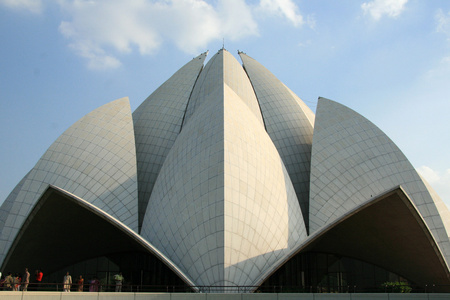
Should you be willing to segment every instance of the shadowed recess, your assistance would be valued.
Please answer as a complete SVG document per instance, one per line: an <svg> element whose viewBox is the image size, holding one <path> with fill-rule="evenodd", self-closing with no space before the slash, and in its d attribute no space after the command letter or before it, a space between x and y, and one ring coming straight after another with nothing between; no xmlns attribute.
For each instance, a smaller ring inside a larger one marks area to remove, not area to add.
<svg viewBox="0 0 450 300"><path fill-rule="evenodd" d="M328 228L323 230L295 255L265 281L262 286L281 284L280 278L286 278L290 263L297 261L294 256L300 256L306 253L326 253L344 257L348 257L372 264L396 273L422 288L434 285L441 286L439 292L449 292L450 276L442 255L423 220L401 186L379 196L340 219ZM289 282L283 282L284 285L294 284ZM302 272L301 268L297 268L297 272Z"/></svg>
<svg viewBox="0 0 450 300"><path fill-rule="evenodd" d="M20 271L27 267L31 270L42 268L47 275L64 267L97 257L126 254L131 252L142 253L155 257L154 261L161 265L162 273L169 274L170 282L166 284L183 284L183 280L164 263L129 233L112 222L84 203L57 189L50 186L42 195L30 214L27 220L23 225L2 266L2 270Z"/></svg>

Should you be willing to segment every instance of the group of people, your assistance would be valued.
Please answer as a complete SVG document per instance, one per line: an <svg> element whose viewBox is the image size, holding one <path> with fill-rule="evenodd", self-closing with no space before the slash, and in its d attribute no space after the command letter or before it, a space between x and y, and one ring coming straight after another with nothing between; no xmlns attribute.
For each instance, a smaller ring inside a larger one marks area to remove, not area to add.
<svg viewBox="0 0 450 300"><path fill-rule="evenodd" d="M70 292L73 283L72 278L69 272L67 272L63 279L63 291L66 292ZM99 291L100 281L95 277L89 281L89 292L97 292ZM84 279L81 274L76 282L77 288L77 292L83 292L84 290Z"/></svg>
<svg viewBox="0 0 450 300"><path fill-rule="evenodd" d="M72 278L69 272L67 272L63 280L63 288L64 292L70 292L73 283ZM97 292L99 291L100 281L95 277L89 281L89 292ZM84 290L84 279L81 274L76 282L77 286L77 292L83 292Z"/></svg>
<svg viewBox="0 0 450 300"><path fill-rule="evenodd" d="M27 291L30 284L30 274L27 267L23 275L17 274L13 275L10 271L4 279L0 274L0 285L4 290L15 291ZM42 270L35 270L35 280L33 284L33 289L38 290L40 289L43 276Z"/></svg>
<svg viewBox="0 0 450 300"><path fill-rule="evenodd" d="M70 292L71 290L72 282L73 284L71 275L67 272L63 280L63 286L64 292ZM77 291L79 292L83 292L84 288L84 280L81 274L77 282Z"/></svg>
<svg viewBox="0 0 450 300"><path fill-rule="evenodd" d="M23 275L17 274L13 275L10 271L3 279L1 272L0 273L0 289L11 291L24 291L33 290L41 290L42 288L41 284L43 276L43 272L40 270L35 270L35 278L34 282L30 282L31 276L27 268L26 267ZM74 283L71 276L69 272L67 272L63 279L63 292L70 292L73 284L77 286L76 290L79 292L84 292L84 279L81 274L75 283ZM121 272L115 275L114 274L115 290L117 292L121 292L124 278ZM100 282L97 277L93 277L89 282L89 292L99 292Z"/></svg>
<svg viewBox="0 0 450 300"><path fill-rule="evenodd" d="M63 282L64 292L70 292L73 284L72 278L69 272L67 272L63 279ZM114 275L115 285L115 291L117 292L121 292L122 290L122 285L124 278L121 272L118 274ZM97 292L99 291L100 281L95 276L89 283L89 292ZM77 284L77 291L79 292L83 292L84 288L84 280L82 276L83 275L80 275L76 284Z"/></svg>

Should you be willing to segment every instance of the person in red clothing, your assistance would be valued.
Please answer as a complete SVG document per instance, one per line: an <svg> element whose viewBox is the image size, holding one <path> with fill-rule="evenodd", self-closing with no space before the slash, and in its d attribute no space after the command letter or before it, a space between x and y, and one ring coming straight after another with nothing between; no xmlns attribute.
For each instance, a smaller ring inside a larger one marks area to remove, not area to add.
<svg viewBox="0 0 450 300"><path fill-rule="evenodd" d="M41 288L41 284L43 276L43 275L42 271L38 269L37 271L36 269L35 275L36 285L36 289L39 291Z"/></svg>
<svg viewBox="0 0 450 300"><path fill-rule="evenodd" d="M83 292L84 288L84 278L83 280L82 275L80 275L77 284L78 282L78 286L77 291L79 292Z"/></svg>

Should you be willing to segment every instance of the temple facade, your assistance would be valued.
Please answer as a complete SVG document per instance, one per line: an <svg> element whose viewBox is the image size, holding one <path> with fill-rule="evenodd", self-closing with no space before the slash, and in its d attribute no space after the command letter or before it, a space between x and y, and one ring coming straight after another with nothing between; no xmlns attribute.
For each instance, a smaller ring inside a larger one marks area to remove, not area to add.
<svg viewBox="0 0 450 300"><path fill-rule="evenodd" d="M448 263L450 259L450 213L441 199L419 175L400 149L375 125L353 110L329 99L319 98L316 113L260 63L242 52L238 52L242 64L227 50L221 49L204 65L208 52L191 60L156 90L132 113L127 97L112 101L84 116L61 135L19 183L0 207L0 263L2 272L43 269L49 282L58 282L66 271L88 278L97 277L106 285L112 282L113 273L122 272L128 286L177 286L199 291L206 287L225 292L255 292L278 286L291 291L374 291L386 282L404 282L418 290L433 285L437 291L450 292L450 276Z"/></svg>

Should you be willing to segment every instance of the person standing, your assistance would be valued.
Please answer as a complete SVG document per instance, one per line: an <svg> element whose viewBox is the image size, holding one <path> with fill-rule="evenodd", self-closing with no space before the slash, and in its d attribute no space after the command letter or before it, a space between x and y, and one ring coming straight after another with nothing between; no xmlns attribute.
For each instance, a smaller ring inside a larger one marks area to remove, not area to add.
<svg viewBox="0 0 450 300"><path fill-rule="evenodd" d="M30 278L30 274L27 268L25 268L25 272L23 276L23 289L21 290L26 291L27 291L28 286L29 284Z"/></svg>
<svg viewBox="0 0 450 300"><path fill-rule="evenodd" d="M124 277L123 277L121 272L120 271L118 275L117 273L114 277L115 283L116 284L115 288L115 292L121 292L122 290L122 286L124 279Z"/></svg>
<svg viewBox="0 0 450 300"><path fill-rule="evenodd" d="M84 284L84 278L83 280L82 275L80 275L77 283L78 284L77 291L79 292L83 292Z"/></svg>
<svg viewBox="0 0 450 300"><path fill-rule="evenodd" d="M64 292L70 292L70 290L72 283L72 278L68 271L64 277L63 283L64 285Z"/></svg>
<svg viewBox="0 0 450 300"><path fill-rule="evenodd" d="M16 273L13 278L14 280L13 291L20 291L21 281L22 280L19 274Z"/></svg>
<svg viewBox="0 0 450 300"><path fill-rule="evenodd" d="M36 289L37 290L39 291L41 288L41 284L43 277L43 273L39 268L35 273Z"/></svg>
<svg viewBox="0 0 450 300"><path fill-rule="evenodd" d="M95 277L90 281L90 285L89 290L91 292L97 292L99 291L99 287L100 283L98 279L96 278L98 277Z"/></svg>
<svg viewBox="0 0 450 300"><path fill-rule="evenodd" d="M5 284L6 290L11 291L13 290L14 281L14 277L13 279L11 272L9 272L5 279L4 286Z"/></svg>

